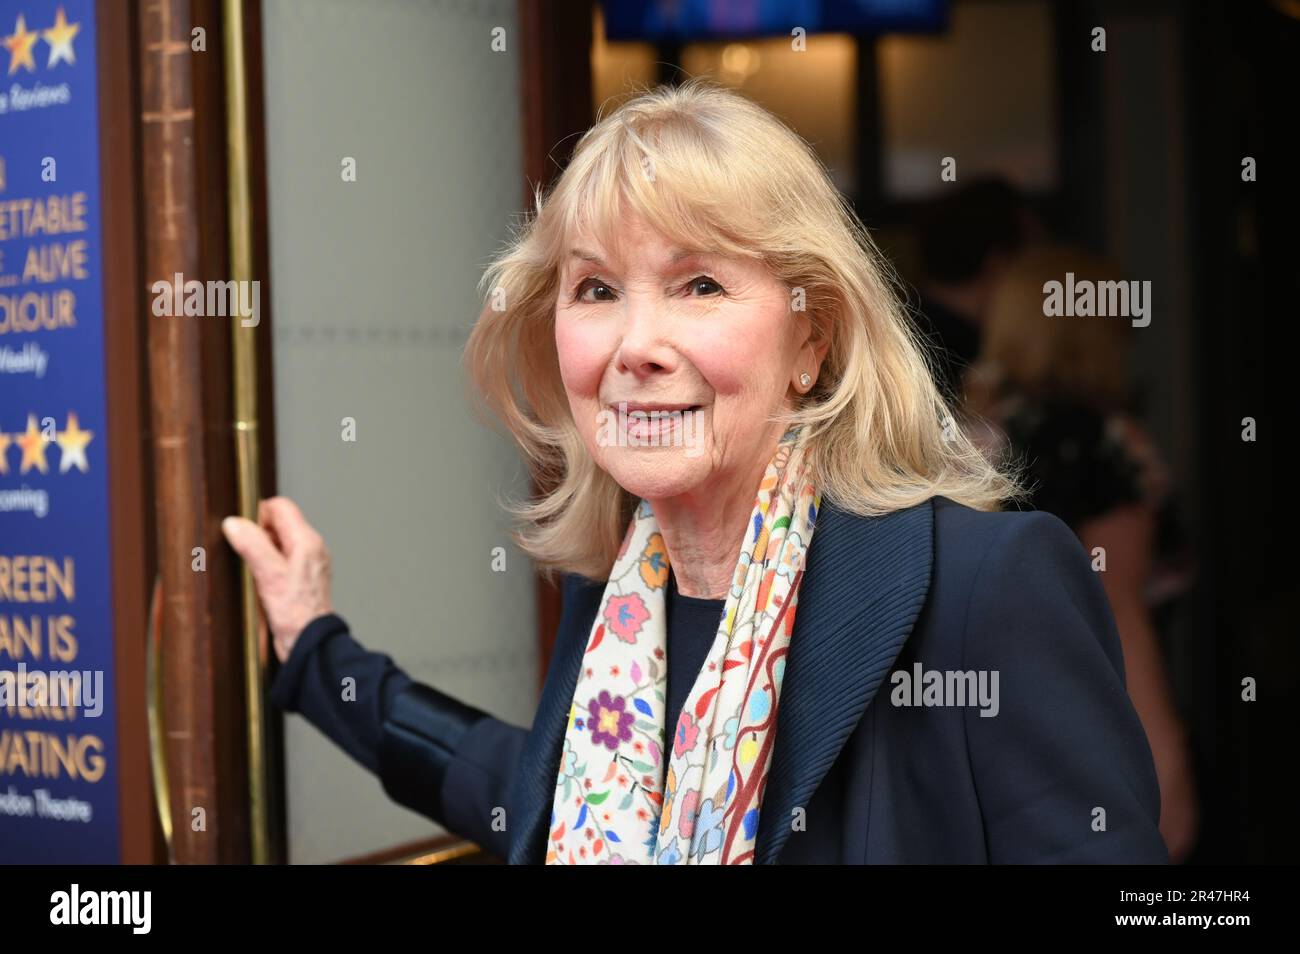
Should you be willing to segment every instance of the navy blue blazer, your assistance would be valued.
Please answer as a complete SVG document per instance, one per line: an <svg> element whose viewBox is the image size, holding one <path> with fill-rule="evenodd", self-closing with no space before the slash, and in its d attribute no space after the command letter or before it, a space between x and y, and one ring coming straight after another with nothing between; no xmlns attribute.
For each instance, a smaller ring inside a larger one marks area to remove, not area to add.
<svg viewBox="0 0 1300 954"><path fill-rule="evenodd" d="M1168 863L1167 851L1158 830L1159 790L1147 738L1125 689L1121 644L1105 593L1077 537L1060 519L1043 512L984 513L940 497L888 515L861 518L824 501L808 556L778 709L777 734L755 842L757 863ZM550 665L531 730L515 726L405 676L386 655L362 650L335 614L316 620L304 631L272 690L277 705L305 715L378 775L390 796L512 864L543 862L564 727L604 582L569 576L564 579L564 607ZM918 705L899 674L914 675L920 673L997 672L997 713L969 698L966 705ZM360 704L338 702L340 672L356 679Z"/></svg>

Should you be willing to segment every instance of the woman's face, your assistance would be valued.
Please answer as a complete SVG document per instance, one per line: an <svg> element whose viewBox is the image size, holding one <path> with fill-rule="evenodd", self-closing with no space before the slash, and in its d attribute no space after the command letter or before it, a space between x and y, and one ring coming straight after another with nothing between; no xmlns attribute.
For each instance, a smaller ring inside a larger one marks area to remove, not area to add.
<svg viewBox="0 0 1300 954"><path fill-rule="evenodd" d="M578 236L562 268L556 307L556 342L561 374L576 425L594 459L629 493L652 500L690 494L700 500L733 492L752 493L783 429L767 420L797 395L796 381L805 370L815 382L821 349L809 343L811 324L804 312L791 310L791 291L756 260L684 253L636 217L624 221L615 250L601 247L590 234Z"/></svg>

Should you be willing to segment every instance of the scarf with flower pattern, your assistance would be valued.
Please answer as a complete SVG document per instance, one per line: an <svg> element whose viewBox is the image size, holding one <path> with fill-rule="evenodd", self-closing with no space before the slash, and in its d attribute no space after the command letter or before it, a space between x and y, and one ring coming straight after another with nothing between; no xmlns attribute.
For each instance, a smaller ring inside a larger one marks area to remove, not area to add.
<svg viewBox="0 0 1300 954"><path fill-rule="evenodd" d="M753 864L760 808L772 755L779 697L806 554L822 499L811 483L800 428L785 433L761 480L716 638L684 704L669 747L666 743L666 600L670 561L650 503L640 501L611 571L587 645L566 728L546 853L547 864Z"/></svg>

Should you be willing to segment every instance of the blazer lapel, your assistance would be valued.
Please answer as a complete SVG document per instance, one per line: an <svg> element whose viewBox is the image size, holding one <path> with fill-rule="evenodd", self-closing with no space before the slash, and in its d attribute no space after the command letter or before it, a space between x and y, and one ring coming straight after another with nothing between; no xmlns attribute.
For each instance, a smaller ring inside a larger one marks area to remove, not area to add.
<svg viewBox="0 0 1300 954"><path fill-rule="evenodd" d="M756 837L756 862L772 864L789 834L793 808L806 806L866 709L909 635L927 595L933 557L933 506L929 500L905 510L870 518L852 515L824 500L810 547L778 709L777 734ZM509 863L538 865L545 860L546 841L564 733L582 658L605 583L570 577L550 669L530 734L521 755L513 788Z"/></svg>
<svg viewBox="0 0 1300 954"><path fill-rule="evenodd" d="M928 592L933 558L933 503L929 500L909 508L873 518L852 515L824 500L808 552L787 663L777 709L777 733L760 813L755 851L757 864L773 864L791 831L792 810L806 808L900 652L922 608Z"/></svg>

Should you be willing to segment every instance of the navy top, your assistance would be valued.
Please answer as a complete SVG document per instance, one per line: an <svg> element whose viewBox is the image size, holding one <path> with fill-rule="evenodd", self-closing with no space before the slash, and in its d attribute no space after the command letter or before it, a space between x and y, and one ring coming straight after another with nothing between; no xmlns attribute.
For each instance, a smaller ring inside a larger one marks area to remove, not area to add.
<svg viewBox="0 0 1300 954"><path fill-rule="evenodd" d="M679 715L702 667L715 638L726 601L685 596L678 592L675 578L670 569L670 578L666 596L669 616L667 661L668 665L667 689L666 744L671 747Z"/></svg>
<svg viewBox="0 0 1300 954"><path fill-rule="evenodd" d="M372 773L378 771L380 738L394 699L413 682L386 654L369 652L353 638L345 621L333 612L313 620L297 638L290 655L273 680L269 700L280 709L298 712ZM666 598L669 616L666 733L666 745L671 747L678 717L713 642L726 601L683 596L676 591L676 582L671 573ZM351 677L353 690L345 700L343 679Z"/></svg>

